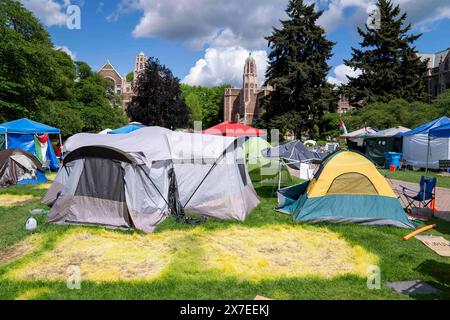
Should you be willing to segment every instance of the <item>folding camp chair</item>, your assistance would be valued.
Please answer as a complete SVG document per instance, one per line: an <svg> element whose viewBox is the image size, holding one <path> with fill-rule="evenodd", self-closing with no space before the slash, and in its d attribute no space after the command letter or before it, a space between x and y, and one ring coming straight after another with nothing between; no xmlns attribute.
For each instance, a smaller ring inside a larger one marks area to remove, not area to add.
<svg viewBox="0 0 450 320"><path fill-rule="evenodd" d="M421 175L420 185L420 189L419 191L407 188L408 187L400 186L402 189L402 194L406 199L408 203L405 208L407 210L412 207L417 208L424 208L428 207L431 202L435 200L436 178L431 178L425 179L425 177Z"/></svg>

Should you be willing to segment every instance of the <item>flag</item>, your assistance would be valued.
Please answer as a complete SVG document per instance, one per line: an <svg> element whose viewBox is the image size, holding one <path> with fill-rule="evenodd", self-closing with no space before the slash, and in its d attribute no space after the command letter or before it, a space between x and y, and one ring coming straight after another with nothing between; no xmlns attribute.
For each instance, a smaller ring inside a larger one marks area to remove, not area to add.
<svg viewBox="0 0 450 320"><path fill-rule="evenodd" d="M343 135L347 135L348 133L347 129L343 120L341 118L339 122L339 127L342 134Z"/></svg>
<svg viewBox="0 0 450 320"><path fill-rule="evenodd" d="M35 135L34 139L35 145L35 150L36 156L41 163L43 163L46 161L46 157L48 145L48 134L45 134L41 136Z"/></svg>

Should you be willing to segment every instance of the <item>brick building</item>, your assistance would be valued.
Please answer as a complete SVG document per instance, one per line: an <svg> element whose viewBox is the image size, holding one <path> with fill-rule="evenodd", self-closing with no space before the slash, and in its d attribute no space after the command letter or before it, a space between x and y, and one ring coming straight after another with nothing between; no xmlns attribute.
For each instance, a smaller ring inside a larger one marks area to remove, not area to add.
<svg viewBox="0 0 450 320"><path fill-rule="evenodd" d="M224 98L224 121L230 121L239 122L248 125L252 125L253 121L257 119L259 115L260 102L262 98L268 95L274 89L270 86L259 87L257 77L257 73L256 60L250 55L246 60L244 65L243 78L243 84L242 88L229 88L225 89Z"/></svg>
<svg viewBox="0 0 450 320"><path fill-rule="evenodd" d="M114 90L116 94L122 94L123 97L122 106L125 110L133 95L132 86L132 82L128 82L126 76L121 76L119 73L110 62L108 59L104 66L100 69L99 73L104 77L112 82L114 86ZM142 51L136 58L133 72L134 74L134 79L136 79L141 71L145 69L145 65L147 58Z"/></svg>
<svg viewBox="0 0 450 320"><path fill-rule="evenodd" d="M419 57L424 61L428 60L428 69L425 78L427 88L427 92L429 95L429 99L430 101L437 97L438 95L447 90L450 89L450 48L436 53L429 54L425 53L419 53Z"/></svg>

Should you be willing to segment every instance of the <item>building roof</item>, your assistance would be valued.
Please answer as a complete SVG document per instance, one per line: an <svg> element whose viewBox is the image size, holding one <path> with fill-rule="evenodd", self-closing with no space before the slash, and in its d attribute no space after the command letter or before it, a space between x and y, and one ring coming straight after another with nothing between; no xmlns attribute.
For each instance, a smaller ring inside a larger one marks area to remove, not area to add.
<svg viewBox="0 0 450 320"><path fill-rule="evenodd" d="M429 59L431 64L431 67L434 68L439 67L439 64L446 59L450 52L450 48L447 48L447 49L440 51L436 53L418 53L418 54L422 61L426 61L424 60Z"/></svg>

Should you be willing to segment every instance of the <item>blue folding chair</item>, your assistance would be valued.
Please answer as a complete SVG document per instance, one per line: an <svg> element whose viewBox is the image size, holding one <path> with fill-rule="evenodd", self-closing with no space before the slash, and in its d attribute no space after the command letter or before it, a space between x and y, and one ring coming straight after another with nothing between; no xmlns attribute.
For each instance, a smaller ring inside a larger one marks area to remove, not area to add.
<svg viewBox="0 0 450 320"><path fill-rule="evenodd" d="M412 207L419 208L424 208L428 207L431 202L435 199L435 192L437 180L436 178L429 178L425 179L422 175L420 182L420 191L415 190L402 186L401 185L403 195L406 199L408 203L405 209L407 210ZM415 204L418 203L418 205Z"/></svg>

